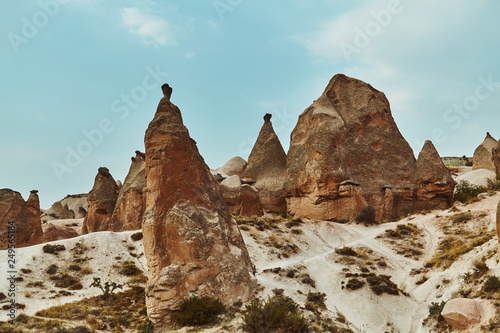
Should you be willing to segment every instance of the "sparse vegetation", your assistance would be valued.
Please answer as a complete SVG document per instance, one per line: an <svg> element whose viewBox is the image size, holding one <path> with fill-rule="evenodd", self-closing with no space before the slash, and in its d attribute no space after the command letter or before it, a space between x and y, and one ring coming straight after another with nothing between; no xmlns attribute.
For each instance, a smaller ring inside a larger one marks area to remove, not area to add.
<svg viewBox="0 0 500 333"><path fill-rule="evenodd" d="M79 278L77 277L72 276L66 273L61 273L63 274L55 275L51 276L50 279L51 280L55 281L55 286L61 288L66 288L70 290L79 290L83 289L83 285L81 283Z"/></svg>
<svg viewBox="0 0 500 333"><path fill-rule="evenodd" d="M342 255L358 257L358 253L350 247L343 246L345 247L341 248L335 249L335 253Z"/></svg>
<svg viewBox="0 0 500 333"><path fill-rule="evenodd" d="M353 279L349 279L346 285L347 290L348 289L355 290L362 288L365 284L365 282L361 280L356 278L351 278Z"/></svg>
<svg viewBox="0 0 500 333"><path fill-rule="evenodd" d="M369 205L362 209L361 212L357 214L356 219L357 223L362 223L366 226L373 225L377 224L375 208L373 206Z"/></svg>
<svg viewBox="0 0 500 333"><path fill-rule="evenodd" d="M481 186L473 185L466 181L462 181L456 185L454 194L453 201L458 201L464 203L469 203L473 202L477 200L477 196L481 193L487 192L487 188Z"/></svg>
<svg viewBox="0 0 500 333"><path fill-rule="evenodd" d="M109 295L113 293L114 290L123 288L123 284L119 284L115 282L108 282L110 281L105 282L104 286L102 286L101 282L101 278L95 277L92 279L94 280L90 287L95 287L100 288L103 293L103 297L107 299Z"/></svg>
<svg viewBox="0 0 500 333"><path fill-rule="evenodd" d="M490 276L485 282L483 288L484 293L488 293L487 294L496 292L500 291L500 279L496 276Z"/></svg>
<svg viewBox="0 0 500 333"><path fill-rule="evenodd" d="M52 275L56 273L57 273L57 269L58 269L57 265L53 264L49 266L46 271L47 274Z"/></svg>
<svg viewBox="0 0 500 333"><path fill-rule="evenodd" d="M178 312L172 315L173 322L182 327L187 326L198 326L216 323L219 315L223 314L227 310L220 300L210 297L198 297L194 297L186 298L180 303Z"/></svg>
<svg viewBox="0 0 500 333"><path fill-rule="evenodd" d="M44 253L48 253L56 255L58 255L59 252L67 250L66 249L64 245L54 244L55 245L50 244L46 244L42 249Z"/></svg>
<svg viewBox="0 0 500 333"><path fill-rule="evenodd" d="M243 313L243 328L246 332L255 333L302 333L309 332L308 322L299 311L299 307L291 298L281 295L275 295L264 301L257 298L252 299L246 307Z"/></svg>
<svg viewBox="0 0 500 333"><path fill-rule="evenodd" d="M124 261L119 269L120 274L127 276L133 276L137 275L142 272L135 264L134 262L130 261Z"/></svg>

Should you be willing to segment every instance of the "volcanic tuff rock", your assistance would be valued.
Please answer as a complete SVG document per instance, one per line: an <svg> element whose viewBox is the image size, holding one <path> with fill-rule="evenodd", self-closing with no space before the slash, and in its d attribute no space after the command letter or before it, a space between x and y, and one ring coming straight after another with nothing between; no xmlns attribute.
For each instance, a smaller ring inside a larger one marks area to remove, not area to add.
<svg viewBox="0 0 500 333"><path fill-rule="evenodd" d="M140 229L142 228L142 223L145 206L145 193L146 189L145 176L145 154L138 151L136 151L136 156L131 158L132 162L130 169L120 190L112 216L105 230L116 231L120 231Z"/></svg>
<svg viewBox="0 0 500 333"><path fill-rule="evenodd" d="M443 163L441 158L431 141L427 140L424 145L418 157L416 169L417 200L425 203L426 208L435 209L444 209L450 206L452 202L455 183L449 171Z"/></svg>
<svg viewBox="0 0 500 333"><path fill-rule="evenodd" d="M277 213L281 213L286 212L286 201L283 190L286 174L286 154L274 130L270 120L272 115L267 113L264 117L264 122L256 142L249 156L245 174L249 178L256 180L255 186L259 193L260 200L265 211Z"/></svg>
<svg viewBox="0 0 500 333"><path fill-rule="evenodd" d="M261 202L259 198L258 191L255 187L246 184L242 185L240 179L236 174L227 178L220 183L220 187L222 191L223 198L228 207L229 211L234 214L250 217L253 216L262 216L264 215Z"/></svg>
<svg viewBox="0 0 500 333"><path fill-rule="evenodd" d="M492 150L492 158L495 168L494 172L495 171L498 177L499 176L500 176L500 139Z"/></svg>
<svg viewBox="0 0 500 333"><path fill-rule="evenodd" d="M481 303L475 299L457 298L451 300L446 303L441 313L441 315L446 321L449 325L456 329L463 330L467 330L470 326L481 323L482 315L485 312Z"/></svg>
<svg viewBox="0 0 500 333"><path fill-rule="evenodd" d="M47 210L42 214L42 223L45 223L47 221L57 219L63 219L84 218L86 214L88 207L87 200L88 194L77 194L73 195L69 195L59 201L57 201Z"/></svg>
<svg viewBox="0 0 500 333"><path fill-rule="evenodd" d="M401 208L412 204L414 187L413 178L415 173L416 161L411 148L400 133L392 117L388 100L383 93L362 81L340 74L333 77L322 95L308 108L299 117L298 123L292 133L290 147L287 158L287 172L288 178L284 186L289 211L300 216L316 219L353 219L353 208L358 211L364 203L360 199L361 194L368 205L374 205L378 218L383 218L386 212L400 213ZM341 193L340 184L347 180L351 185L350 191ZM389 203L394 207L386 207Z"/></svg>
<svg viewBox="0 0 500 333"><path fill-rule="evenodd" d="M82 234L93 232L106 230L108 222L113 212L119 191L118 186L107 168L101 167L96 175L94 185L88 196L88 210L82 228Z"/></svg>
<svg viewBox="0 0 500 333"><path fill-rule="evenodd" d="M476 149L473 156L473 170L481 169L485 169L490 170L496 172L496 168L493 159L493 149L497 146L497 141L491 136L489 132L488 132L485 139Z"/></svg>
<svg viewBox="0 0 500 333"><path fill-rule="evenodd" d="M8 244L8 234L9 222L15 222L16 233L15 242L16 247L22 247L29 246L41 243L43 239L41 224L41 215L38 194L35 190L31 192L26 203L20 193L9 189L0 189L0 249L6 249Z"/></svg>
<svg viewBox="0 0 500 333"><path fill-rule="evenodd" d="M50 221L52 222L47 222L42 225L43 235L43 242L49 242L59 240L67 239L80 236L80 235L75 229L75 228L68 225L62 225L54 221Z"/></svg>
<svg viewBox="0 0 500 333"><path fill-rule="evenodd" d="M496 219L496 223L497 239L500 247L500 202L499 202L497 208ZM499 252L500 254L500 250L499 248Z"/></svg>
<svg viewBox="0 0 500 333"><path fill-rule="evenodd" d="M177 308L182 299L193 293L200 296L208 295L217 297L227 305L239 300L246 301L253 293L256 284L250 275L251 261L242 237L223 200L219 185L205 163L182 121L180 110L170 102L171 88L166 84L161 87L165 95L160 102L156 113L145 134L146 160L146 207L143 226L144 248L148 263L149 280L146 292L146 301L149 317L153 323L156 331L165 330L171 326L170 316Z"/></svg>
<svg viewBox="0 0 500 333"><path fill-rule="evenodd" d="M244 176L245 171L246 169L247 163L244 159L239 156L237 156L232 158L221 167L216 169L215 171L222 174L229 176L231 176L236 175L240 177Z"/></svg>

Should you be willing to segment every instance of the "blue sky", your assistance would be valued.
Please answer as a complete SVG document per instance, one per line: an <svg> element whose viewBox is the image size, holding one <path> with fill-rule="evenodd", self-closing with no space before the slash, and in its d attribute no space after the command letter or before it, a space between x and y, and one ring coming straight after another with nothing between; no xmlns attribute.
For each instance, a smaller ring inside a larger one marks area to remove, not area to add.
<svg viewBox="0 0 500 333"><path fill-rule="evenodd" d="M215 169L237 154L247 158L262 124L264 113L272 113L274 127L285 149L289 147L289 137L299 114L320 95L333 75L341 73L364 80L385 93L391 104L393 115L401 132L417 155L425 140L431 138L442 156L471 155L488 130L495 138L500 138L500 31L497 24L500 5L499 1L431 0L348 1L304 0L127 1L93 0L24 0L0 2L0 108L2 115L0 126L0 188L13 188L27 198L30 189L38 189L43 209L68 194L89 192L99 166L107 166L116 179L124 180L135 150L144 150L143 137L161 96L161 83L168 82L173 88L172 100L181 109L185 123L209 166Z"/></svg>

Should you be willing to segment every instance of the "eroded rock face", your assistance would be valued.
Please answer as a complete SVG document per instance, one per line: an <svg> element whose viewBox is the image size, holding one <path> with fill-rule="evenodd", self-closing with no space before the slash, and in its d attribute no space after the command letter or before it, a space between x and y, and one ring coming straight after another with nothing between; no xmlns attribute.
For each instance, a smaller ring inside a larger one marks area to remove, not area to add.
<svg viewBox="0 0 500 333"><path fill-rule="evenodd" d="M500 175L500 141L498 141L496 145L492 150L492 158L495 169L494 171L496 172L497 176Z"/></svg>
<svg viewBox="0 0 500 333"><path fill-rule="evenodd" d="M251 262L242 237L223 200L219 185L205 163L182 121L180 110L170 102L171 88L165 84L162 88L165 97L161 100L154 118L149 125L145 136L146 158L146 206L143 227L145 253L148 261L149 277L146 299L149 317L154 324L155 331L164 331L170 327L170 315L175 312L182 299L194 293L200 296L215 296L227 304L240 300L244 301L253 295L255 283L250 274Z"/></svg>
<svg viewBox="0 0 500 333"><path fill-rule="evenodd" d="M0 189L0 249L6 249L9 243L8 232L10 226L9 222L13 221L15 226L15 248L24 247L42 243L43 239L41 224L41 215L38 195L37 194L38 191L31 191L30 195L26 203L20 193L9 189Z"/></svg>
<svg viewBox="0 0 500 333"><path fill-rule="evenodd" d="M112 214L118 197L119 189L115 181L107 168L102 167L98 169L98 173L95 179L94 185L88 196L88 209L82 228L82 234L107 230L107 226Z"/></svg>
<svg viewBox="0 0 500 333"><path fill-rule="evenodd" d="M259 197L258 190L254 187L247 184L241 184L241 180L237 175L233 175L222 181L220 186L224 200L227 205L230 212L237 215L249 217L254 216L263 216L264 214L262 205Z"/></svg>
<svg viewBox="0 0 500 333"><path fill-rule="evenodd" d="M145 207L145 193L146 189L145 176L145 154L138 151L136 151L136 156L132 158L132 163L123 185L120 190L112 216L105 230L116 231L120 231L142 229L142 223Z"/></svg>
<svg viewBox="0 0 500 333"><path fill-rule="evenodd" d="M473 170L481 169L485 169L490 170L496 172L496 168L493 159L493 149L497 146L497 141L491 136L489 132L488 132L485 139L476 149L473 156Z"/></svg>
<svg viewBox="0 0 500 333"><path fill-rule="evenodd" d="M417 198L418 201L423 203L429 209L444 209L450 206L452 202L455 183L449 171L443 163L436 149L431 141L427 140L424 145L418 157L416 170Z"/></svg>
<svg viewBox="0 0 500 333"><path fill-rule="evenodd" d="M499 202L497 207L496 222L497 239L500 247L500 202Z"/></svg>
<svg viewBox="0 0 500 333"><path fill-rule="evenodd" d="M42 224L50 220L65 219L84 218L86 214L88 207L87 198L89 194L83 193L85 194L79 194L69 195L59 201L57 201L47 210L42 214Z"/></svg>
<svg viewBox="0 0 500 333"><path fill-rule="evenodd" d="M352 219L357 211L365 204L375 206L378 219L385 218L387 214L400 214L403 207L412 203L414 192L414 178L416 163L412 150L400 133L391 114L389 103L384 94L366 83L340 74L333 77L322 95L308 108L299 117L298 123L292 133L290 147L287 158L287 180L284 186L289 211L299 216L315 219L329 220ZM346 191L340 185L345 181L360 184L355 191ZM389 202L392 206L386 207Z"/></svg>
<svg viewBox="0 0 500 333"><path fill-rule="evenodd" d="M73 227L58 223L60 221L53 221L42 224L43 236L43 242L49 242L59 240L67 239L80 236L79 235L78 231ZM65 223L68 224L70 223Z"/></svg>
<svg viewBox="0 0 500 333"><path fill-rule="evenodd" d="M274 131L271 121L271 114L264 115L264 122L256 142L249 156L245 174L247 178L256 180L255 186L258 191L260 200L265 211L276 213L281 213L286 212L286 199L282 188L286 178L286 154L277 136Z"/></svg>

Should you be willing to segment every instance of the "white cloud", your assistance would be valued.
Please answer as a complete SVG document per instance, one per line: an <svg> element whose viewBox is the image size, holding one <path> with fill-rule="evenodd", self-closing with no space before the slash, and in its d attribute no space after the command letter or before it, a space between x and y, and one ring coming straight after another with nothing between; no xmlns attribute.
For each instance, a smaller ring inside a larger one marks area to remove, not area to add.
<svg viewBox="0 0 500 333"><path fill-rule="evenodd" d="M128 27L131 33L141 36L144 43L156 46L163 45L176 45L176 40L173 34L172 29L168 22L159 18L143 13L137 8L123 8L121 11L122 18L124 25Z"/></svg>

